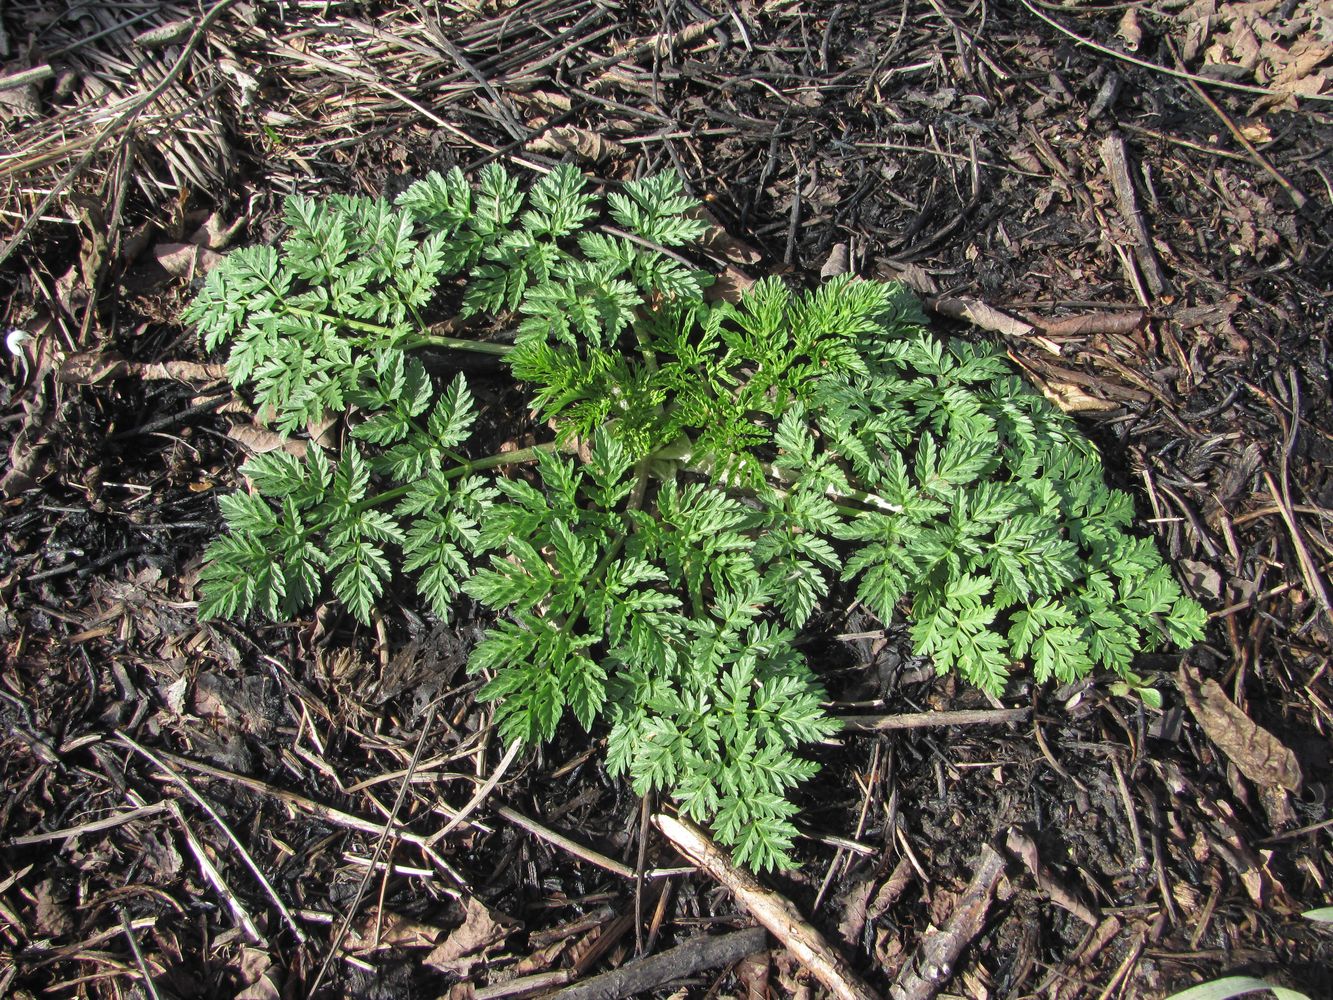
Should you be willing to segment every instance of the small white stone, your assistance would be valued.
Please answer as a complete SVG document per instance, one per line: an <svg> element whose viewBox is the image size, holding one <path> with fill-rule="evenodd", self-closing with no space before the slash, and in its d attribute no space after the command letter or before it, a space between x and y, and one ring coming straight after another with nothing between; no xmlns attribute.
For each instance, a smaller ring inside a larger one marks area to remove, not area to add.
<svg viewBox="0 0 1333 1000"><path fill-rule="evenodd" d="M5 338L6 347L12 356L24 356L23 345L35 339L27 331L20 328L12 328L7 331Z"/></svg>

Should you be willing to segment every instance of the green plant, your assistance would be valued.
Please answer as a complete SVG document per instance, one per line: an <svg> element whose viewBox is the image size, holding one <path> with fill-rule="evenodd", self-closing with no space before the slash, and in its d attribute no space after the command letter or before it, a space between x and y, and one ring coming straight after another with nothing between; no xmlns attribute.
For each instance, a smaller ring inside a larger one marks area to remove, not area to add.
<svg viewBox="0 0 1333 1000"><path fill-rule="evenodd" d="M609 722L609 765L642 792L662 788L755 868L787 864L793 830L788 790L815 770L796 751L837 728L821 708L822 690L793 643L819 603L840 580L885 623L907 608L915 650L994 694L1022 661L1039 680L1071 680L1102 666L1141 686L1130 668L1136 650L1197 641L1205 616L1181 591L1150 540L1131 534L1132 500L1106 487L1097 453L1073 424L1017 378L995 349L932 338L913 298L902 286L837 277L812 292L793 292L775 278L759 282L734 304L705 300L709 278L680 255L705 233L674 175L631 182L600 205L576 170L561 166L522 195L514 178L492 165L474 191L458 171L427 176L392 204L364 198L290 199L283 244L238 250L216 269L186 313L212 348L228 344L230 376L284 432L333 412L351 414L350 441L336 459L311 443L305 460L270 453L243 466L253 489L221 501L229 533L210 548L201 586L201 616L292 615L327 589L363 622L396 574L413 575L420 598L444 617L461 590L498 614L469 664L492 678L483 690L505 738L548 740L567 711L585 728ZM525 451L468 459L476 406L461 375L440 392L415 352L428 347L500 353L555 440ZM434 335L424 319L452 307L460 317L493 316L513 326L512 344ZM484 473L529 462L536 474Z"/></svg>

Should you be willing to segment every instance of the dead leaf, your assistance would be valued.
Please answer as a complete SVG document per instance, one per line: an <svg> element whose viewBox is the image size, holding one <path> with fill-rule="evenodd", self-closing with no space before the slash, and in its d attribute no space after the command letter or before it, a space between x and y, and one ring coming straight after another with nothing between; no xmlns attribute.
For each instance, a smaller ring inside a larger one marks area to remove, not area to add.
<svg viewBox="0 0 1333 1000"><path fill-rule="evenodd" d="M625 156L626 148L617 142L585 129L569 125L550 128L528 142L527 147L530 151L558 155L571 152L581 159L597 162L613 157Z"/></svg>
<svg viewBox="0 0 1333 1000"><path fill-rule="evenodd" d="M228 429L227 436L238 442L251 454L257 455L282 450L299 458L305 458L307 447L306 441L289 438L263 427L253 424L235 424Z"/></svg>
<svg viewBox="0 0 1333 1000"><path fill-rule="evenodd" d="M768 951L760 951L745 957L736 966L734 970L738 980L745 989L745 1000L763 1000L768 996L769 976L772 954Z"/></svg>
<svg viewBox="0 0 1333 1000"><path fill-rule="evenodd" d="M1118 409L1117 403L1089 395L1076 385L1064 383L1056 383L1043 379L1029 371L1028 375L1045 397L1066 413L1106 412Z"/></svg>
<svg viewBox="0 0 1333 1000"><path fill-rule="evenodd" d="M1271 128L1261 120L1240 125L1238 131L1249 141L1257 145L1261 145L1272 141L1273 135Z"/></svg>
<svg viewBox="0 0 1333 1000"><path fill-rule="evenodd" d="M223 255L205 247L191 243L159 243L153 250L153 258L164 270L173 275L191 280L197 275L206 274L224 260Z"/></svg>
<svg viewBox="0 0 1333 1000"><path fill-rule="evenodd" d="M324 448L337 451L338 446L338 436L336 432L340 422L340 417L331 413L318 421L308 421L306 429L310 439Z"/></svg>
<svg viewBox="0 0 1333 1000"><path fill-rule="evenodd" d="M474 965L484 960L486 952L503 941L510 932L510 922L475 898L469 897L466 904L464 922L426 956L424 964L441 971L467 976Z"/></svg>
<svg viewBox="0 0 1333 1000"><path fill-rule="evenodd" d="M1134 6L1126 10L1119 23L1116 34L1123 39L1128 50L1132 52L1137 52L1142 42L1143 32L1137 18L1137 10Z"/></svg>
<svg viewBox="0 0 1333 1000"><path fill-rule="evenodd" d="M1185 571L1185 578L1191 585L1197 593L1214 601L1219 600L1221 595L1223 581L1217 570L1208 564L1199 560L1185 559L1180 564Z"/></svg>
<svg viewBox="0 0 1333 1000"><path fill-rule="evenodd" d="M845 942L853 947L858 946L867 920L867 909L874 887L874 879L867 877L855 881L842 895L843 914L838 926L839 933Z"/></svg>
<svg viewBox="0 0 1333 1000"><path fill-rule="evenodd" d="M244 988L236 994L236 1000L279 1000L281 995L272 975L272 959L268 952L257 948L246 946L241 950L237 971L238 977Z"/></svg>
<svg viewBox="0 0 1333 1000"><path fill-rule="evenodd" d="M46 936L58 938L70 934L74 929L74 922L68 906L68 898L53 879L45 879L34 888L34 923L39 933Z"/></svg>
<svg viewBox="0 0 1333 1000"><path fill-rule="evenodd" d="M268 972L265 972L254 982L236 994L235 1000L281 1000L281 993Z"/></svg>
<svg viewBox="0 0 1333 1000"><path fill-rule="evenodd" d="M983 329L1018 338L1027 338L1034 334L1035 328L1030 324L974 298L966 297L941 296L932 303L932 310L948 317L967 321Z"/></svg>
<svg viewBox="0 0 1333 1000"><path fill-rule="evenodd" d="M847 273L849 269L849 249L847 243L837 243L831 249L828 257L821 268L820 274L821 278L826 279Z"/></svg>
<svg viewBox="0 0 1333 1000"><path fill-rule="evenodd" d="M1260 787L1277 786L1292 792L1300 791L1302 782L1301 770L1294 754L1270 733L1253 722L1243 711L1230 701L1217 683L1210 678L1200 684L1198 672L1183 662L1177 679L1188 706L1211 741L1232 761L1245 777Z"/></svg>
<svg viewBox="0 0 1333 1000"><path fill-rule="evenodd" d="M244 732L259 734L269 732L280 719L282 708L271 679L266 674L248 674L237 680L218 672L206 671L199 674L194 683L193 710L198 717L209 719L220 725Z"/></svg>
<svg viewBox="0 0 1333 1000"><path fill-rule="evenodd" d="M384 912L381 918L373 908L350 930L346 940L345 948L349 953L362 956L389 949L421 949L433 947L443 931L439 928L420 923L405 916L392 912Z"/></svg>
<svg viewBox="0 0 1333 1000"><path fill-rule="evenodd" d="M906 857L900 859L888 879L875 894L867 908L867 919L877 920L895 903L915 877L915 871Z"/></svg>
<svg viewBox="0 0 1333 1000"><path fill-rule="evenodd" d="M183 715L185 711L185 698L188 687L188 677L184 674L169 684L159 685L158 691L169 711L178 716Z"/></svg>
<svg viewBox="0 0 1333 1000"><path fill-rule="evenodd" d="M734 304L756 283L755 279L729 263L711 286L705 292L705 299L711 302L724 301Z"/></svg>
<svg viewBox="0 0 1333 1000"><path fill-rule="evenodd" d="M129 365L121 358L111 353L98 350L77 353L64 358L55 377L63 383L90 386L122 377Z"/></svg>
<svg viewBox="0 0 1333 1000"><path fill-rule="evenodd" d="M178 875L183 865L182 857L168 837L160 836L150 829L142 832L138 838L141 857L149 871L153 874L154 880L160 884L168 883Z"/></svg>
<svg viewBox="0 0 1333 1000"><path fill-rule="evenodd" d="M569 94L552 91L540 90L533 90L525 93L513 94L514 98L520 103L531 105L545 111L566 112L570 111L572 107L572 99Z"/></svg>
<svg viewBox="0 0 1333 1000"><path fill-rule="evenodd" d="M751 266L759 264L763 259L763 254L750 244L731 235L707 208L700 204L686 213L686 217L701 219L709 225L699 244L705 249L735 264Z"/></svg>
<svg viewBox="0 0 1333 1000"><path fill-rule="evenodd" d="M1322 0L1301 0L1281 4L1274 0L1218 3L1214 0L1197 0L1177 16L1177 24L1184 28L1183 54L1187 63L1203 52L1202 72L1233 79L1248 77L1273 92L1256 100L1249 110L1250 115L1272 110L1298 110L1297 97L1323 94L1328 82L1328 72L1320 70L1333 58L1333 44Z"/></svg>
<svg viewBox="0 0 1333 1000"><path fill-rule="evenodd" d="M901 264L883 262L876 267L875 276L881 280L890 281L901 281L914 291L923 296L938 295L939 288L931 275L923 268L913 263Z"/></svg>
<svg viewBox="0 0 1333 1000"><path fill-rule="evenodd" d="M218 212L211 212L188 238L188 243L215 251L225 250L244 226L246 221L245 216L237 217L229 222Z"/></svg>

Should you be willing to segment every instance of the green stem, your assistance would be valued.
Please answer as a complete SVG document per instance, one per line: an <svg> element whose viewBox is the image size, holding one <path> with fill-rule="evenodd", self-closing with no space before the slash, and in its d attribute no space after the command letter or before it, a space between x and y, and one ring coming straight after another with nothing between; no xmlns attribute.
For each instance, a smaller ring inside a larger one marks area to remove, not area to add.
<svg viewBox="0 0 1333 1000"><path fill-rule="evenodd" d="M501 356L505 355L513 349L511 345L426 334L422 334L403 341L397 345L400 349L407 350L430 346ZM289 313L344 326L350 329L391 339L398 331L392 328L362 320L336 316L310 309L285 304L284 308Z"/></svg>
<svg viewBox="0 0 1333 1000"><path fill-rule="evenodd" d="M351 329L383 336L392 336L395 331L391 328L361 320L344 317L334 316L321 312L284 303L283 308L289 313L344 326Z"/></svg>
<svg viewBox="0 0 1333 1000"><path fill-rule="evenodd" d="M409 339L399 345L402 350L411 350L422 347L439 347L454 350L461 350L504 357L513 350L513 345L484 341L479 341L435 335L422 335Z"/></svg>
<svg viewBox="0 0 1333 1000"><path fill-rule="evenodd" d="M451 479L492 468L534 461L543 453L554 452L558 447L555 441L510 452L498 453L465 462L441 472L442 478ZM408 495L415 484L409 483L367 497L352 507L349 513L357 514Z"/></svg>

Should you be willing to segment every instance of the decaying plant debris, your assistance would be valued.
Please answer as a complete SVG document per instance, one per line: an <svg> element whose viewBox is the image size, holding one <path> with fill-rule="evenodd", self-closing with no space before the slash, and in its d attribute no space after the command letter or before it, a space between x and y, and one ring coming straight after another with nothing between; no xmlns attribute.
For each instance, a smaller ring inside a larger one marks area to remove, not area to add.
<svg viewBox="0 0 1333 1000"><path fill-rule="evenodd" d="M318 980L328 995L430 997L471 990L492 997L566 988L685 944L664 970L697 970L701 948L753 919L686 863L648 821L659 803L638 801L570 732L537 756L513 752L495 737L462 666L486 623L466 610L447 626L390 612L367 630L325 608L285 626L199 625L194 611L200 554L218 531L217 495L235 487L243 449L284 447L240 407L177 322L190 282L232 244L275 238L282 194L385 193L433 168L569 161L610 181L675 168L728 235L711 249L733 288L778 272L795 284L844 271L909 281L954 333L1002 344L1037 387L1083 421L1191 591L1214 614L1208 641L1181 673L1175 656L1144 660L1165 701L1158 712L1094 683L1044 693L1013 686L996 706L941 680L855 608L826 607L806 659L819 662L837 712L884 716L822 751L825 781L805 803L798 873L769 883L874 992L916 988L923 959L958 947L944 990L960 996L1154 996L1222 973L1245 973L1327 994L1331 936L1300 913L1328 902L1330 689L1328 291L1333 270L1327 40L1308 4L1152 4L1127 13L1034 4L687 4L623 9L576 0L487 4L96 4L84 8L11 0L0 10L2 75L30 74L1 93L5 321L32 335L0 387L7 466L1 559L0 991L18 995L305 996ZM659 987L789 995L807 986L787 944L771 937L767 951ZM534 443L523 400L481 359L468 368L494 451Z"/></svg>

